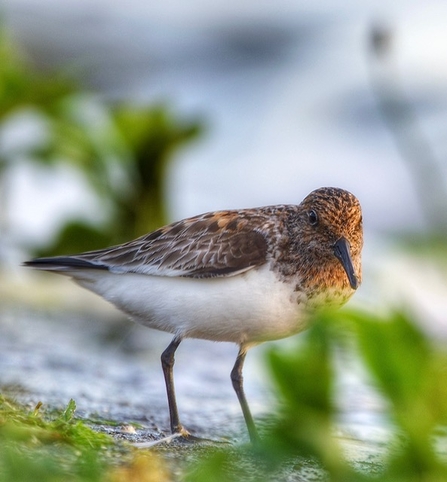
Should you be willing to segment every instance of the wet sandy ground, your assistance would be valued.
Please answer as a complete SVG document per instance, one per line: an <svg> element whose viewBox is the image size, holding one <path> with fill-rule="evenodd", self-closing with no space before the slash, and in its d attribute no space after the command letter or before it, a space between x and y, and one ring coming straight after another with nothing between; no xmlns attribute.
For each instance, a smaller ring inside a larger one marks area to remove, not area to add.
<svg viewBox="0 0 447 482"><path fill-rule="evenodd" d="M136 442L145 442L159 439L169 434L169 419L163 378L159 356L172 338L168 335L142 327L116 315L94 313L89 315L57 310L47 311L4 305L0 309L0 388L21 401L34 405L41 401L49 408L64 408L72 397L77 403L77 416L98 421L103 429L116 437ZM215 343L198 340L184 340L177 353L175 371L176 388L181 419L184 425L193 433L201 437L228 441L235 444L247 442L248 438L239 405L231 385L229 375L237 353L237 347L226 343ZM387 432L381 413L381 401L364 381L362 373L355 363L342 355L339 362L344 366L343 375L339 381L340 415L336 436L340 437L350 459L361 465L377 461L384 452ZM275 398L268 380L268 369L264 366L263 353L268 344L250 351L244 372L247 396L254 415L262 432L262 418L271 411ZM297 473L292 480L319 480L322 474L307 466L306 475ZM279 343L285 346L294 340L284 340ZM137 429L129 431L127 427L133 424Z"/></svg>
<svg viewBox="0 0 447 482"><path fill-rule="evenodd" d="M125 423L134 421L147 426L151 437L159 437L170 432L164 383L159 358L171 337L162 333L146 329L119 317L110 321L95 314L90 317L64 312L39 312L13 308L0 310L0 384L30 403L41 401L54 407L64 407L72 397L76 402L79 416L90 418L99 417ZM178 401L184 425L205 436L222 433L230 437L245 436L242 417L230 383L229 374L238 349L228 344L216 344L187 339L178 350L175 372ZM253 390L248 379L247 390Z"/></svg>

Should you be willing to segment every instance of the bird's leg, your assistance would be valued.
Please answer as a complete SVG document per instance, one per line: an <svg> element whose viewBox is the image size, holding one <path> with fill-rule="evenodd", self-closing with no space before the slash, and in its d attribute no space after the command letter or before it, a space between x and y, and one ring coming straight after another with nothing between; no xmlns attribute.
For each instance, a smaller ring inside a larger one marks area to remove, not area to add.
<svg viewBox="0 0 447 482"><path fill-rule="evenodd" d="M187 437L189 433L181 424L179 418L176 400L173 375L173 370L175 359L175 352L183 339L180 337L176 336L161 355L161 360L165 381L169 408L171 431L174 434L180 434Z"/></svg>
<svg viewBox="0 0 447 482"><path fill-rule="evenodd" d="M259 438L244 392L242 371L247 351L245 347L241 346L234 366L231 372L231 378L233 387L236 393L241 406L252 444L259 442Z"/></svg>

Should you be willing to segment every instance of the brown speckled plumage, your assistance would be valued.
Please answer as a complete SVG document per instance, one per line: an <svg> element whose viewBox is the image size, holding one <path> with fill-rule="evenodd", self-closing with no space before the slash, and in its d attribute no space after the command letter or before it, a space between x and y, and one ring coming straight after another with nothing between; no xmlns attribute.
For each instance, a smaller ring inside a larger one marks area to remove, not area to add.
<svg viewBox="0 0 447 482"><path fill-rule="evenodd" d="M30 265L47 264L70 268L78 264L82 268L105 269L120 273L129 272L162 276L177 276L195 278L234 276L272 261L271 267L283 281L296 282L295 290L306 292L310 299L318 292L329 288L343 292L352 293L347 276L340 262L334 257L332 246L342 236L348 240L357 279L361 282L362 216L359 202L351 193L337 188L321 188L308 195L300 205L280 205L249 209L208 213L176 222L130 242L114 247L67 257L45 258L29 262ZM314 211L318 217L318 225L312 226L309 222L309 211Z"/></svg>
<svg viewBox="0 0 447 482"><path fill-rule="evenodd" d="M331 245L343 235L350 243L357 276L361 279L360 256L363 242L362 233L362 217L359 202L352 194L337 188L321 188L307 196L300 205L279 205L250 209L212 212L185 219L166 226L130 242L114 247L84 253L77 255L46 258L30 261L28 265L45 263L69 267L79 262L85 262L80 266L122 272L130 272L164 276L183 276L195 278L203 278L221 276L232 276L261 265L273 259L279 264L274 268L286 279L300 271L303 286L339 284L346 285L347 281L340 270L339 264L332 254ZM318 226L309 225L308 214L313 209L319 217ZM324 270L329 259L330 277Z"/></svg>

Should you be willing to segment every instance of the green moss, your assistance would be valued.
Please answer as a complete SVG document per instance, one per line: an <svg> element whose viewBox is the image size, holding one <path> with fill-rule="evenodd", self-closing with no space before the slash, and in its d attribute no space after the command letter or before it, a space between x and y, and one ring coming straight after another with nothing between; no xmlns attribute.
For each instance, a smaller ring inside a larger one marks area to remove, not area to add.
<svg viewBox="0 0 447 482"><path fill-rule="evenodd" d="M75 420L74 415L76 407L75 403L72 399L65 409L56 416L49 417L42 413L43 406L39 403L33 410L29 410L10 399L0 395L0 443L2 447L0 454L0 480L5 481L84 481L100 481L110 458L111 453L116 443L112 438L104 434L96 432L79 420Z"/></svg>

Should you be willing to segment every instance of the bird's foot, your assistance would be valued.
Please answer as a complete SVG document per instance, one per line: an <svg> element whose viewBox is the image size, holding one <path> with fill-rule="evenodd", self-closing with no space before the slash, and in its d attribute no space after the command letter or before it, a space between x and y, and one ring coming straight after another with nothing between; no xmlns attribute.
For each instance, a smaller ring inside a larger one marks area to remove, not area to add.
<svg viewBox="0 0 447 482"><path fill-rule="evenodd" d="M176 440L180 443L187 443L185 444L194 443L207 443L211 444L226 443L230 443L223 440L218 440L201 437L192 434L182 426L172 435L176 435Z"/></svg>
<svg viewBox="0 0 447 482"><path fill-rule="evenodd" d="M224 443L231 443L224 440L216 440L205 438L200 437L193 435L181 425L175 432L168 436L162 438L158 440L146 442L137 443L131 444L137 448L150 448L162 444L167 444L176 441L176 443L192 444L197 443L217 444Z"/></svg>

